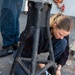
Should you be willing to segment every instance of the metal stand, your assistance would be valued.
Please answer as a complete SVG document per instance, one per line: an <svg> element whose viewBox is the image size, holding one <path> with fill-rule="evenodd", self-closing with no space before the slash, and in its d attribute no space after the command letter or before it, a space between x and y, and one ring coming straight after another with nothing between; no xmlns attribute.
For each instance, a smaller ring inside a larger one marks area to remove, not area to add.
<svg viewBox="0 0 75 75"><path fill-rule="evenodd" d="M25 73L26 71L28 75L40 75L46 70L51 67L54 67L54 69L52 71L52 75L55 75L55 67L54 55L52 46L51 37L50 38L51 34L50 36L49 20L50 16L51 4L47 2L39 2L29 1L28 4L29 10L28 8L29 12L28 10L28 16L27 25L25 30L25 34L24 35L26 36L21 39L24 40L20 43L17 54L12 65L11 72L10 70L10 75L13 75L14 73L15 67L17 63L21 66ZM40 33L40 29L41 27L45 27L47 32L47 36L49 41L49 50L50 60L41 60L37 59L38 49L39 37ZM35 26L36 30L34 35L34 39L32 51L32 58L31 59L29 58L24 58L20 57L22 51L24 47L25 43L26 40L25 39L27 34L28 36L28 32L30 28L30 26L33 26L31 25ZM36 73L35 71L37 62L38 63L46 64L46 66L38 71ZM30 70L26 67L22 61L30 62L31 64L31 70Z"/></svg>

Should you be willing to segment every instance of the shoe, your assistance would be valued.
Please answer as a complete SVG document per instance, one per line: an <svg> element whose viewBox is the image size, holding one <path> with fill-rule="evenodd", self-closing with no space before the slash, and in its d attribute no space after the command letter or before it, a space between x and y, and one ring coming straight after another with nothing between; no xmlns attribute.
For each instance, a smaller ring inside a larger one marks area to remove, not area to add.
<svg viewBox="0 0 75 75"><path fill-rule="evenodd" d="M46 69L45 74L47 75L51 75Z"/></svg>
<svg viewBox="0 0 75 75"><path fill-rule="evenodd" d="M14 43L13 45L12 43L13 50L17 50L18 48L18 43Z"/></svg>
<svg viewBox="0 0 75 75"><path fill-rule="evenodd" d="M8 46L10 47L2 47L2 50L0 52L0 57L2 57L12 54L14 51L12 47L13 46Z"/></svg>

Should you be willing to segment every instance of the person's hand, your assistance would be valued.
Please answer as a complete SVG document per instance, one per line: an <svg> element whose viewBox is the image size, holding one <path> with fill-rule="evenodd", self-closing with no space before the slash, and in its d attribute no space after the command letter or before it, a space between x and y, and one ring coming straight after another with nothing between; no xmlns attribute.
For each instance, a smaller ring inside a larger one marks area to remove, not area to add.
<svg viewBox="0 0 75 75"><path fill-rule="evenodd" d="M61 75L61 69L62 65L60 64L58 64L57 67L56 71L56 75Z"/></svg>
<svg viewBox="0 0 75 75"><path fill-rule="evenodd" d="M61 75L61 70L59 69L56 70L56 75Z"/></svg>

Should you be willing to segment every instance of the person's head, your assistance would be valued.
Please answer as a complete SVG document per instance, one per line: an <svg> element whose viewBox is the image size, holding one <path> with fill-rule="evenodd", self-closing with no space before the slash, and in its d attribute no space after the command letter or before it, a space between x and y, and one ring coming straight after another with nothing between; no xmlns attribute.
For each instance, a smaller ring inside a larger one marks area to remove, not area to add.
<svg viewBox="0 0 75 75"><path fill-rule="evenodd" d="M68 16L64 15L60 13L58 13L56 14L50 18L50 27L54 28L52 30L52 32L53 36L57 39L64 39L62 38L70 34L70 32L72 29L74 24L74 20Z"/></svg>
<svg viewBox="0 0 75 75"><path fill-rule="evenodd" d="M62 3L64 1L62 0L54 0L54 2L58 3Z"/></svg>

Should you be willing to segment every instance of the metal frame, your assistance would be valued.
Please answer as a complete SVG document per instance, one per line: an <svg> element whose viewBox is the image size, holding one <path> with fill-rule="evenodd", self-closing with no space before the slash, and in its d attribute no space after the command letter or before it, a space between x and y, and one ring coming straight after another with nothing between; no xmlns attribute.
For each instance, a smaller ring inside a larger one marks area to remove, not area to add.
<svg viewBox="0 0 75 75"><path fill-rule="evenodd" d="M36 20L35 18L36 22L35 20L36 23L34 23L36 30L34 35L34 39L32 53L32 58L31 59L29 58L24 58L20 57L22 51L25 43L25 39L24 38L26 37L24 37L22 42L21 42L19 47L18 50L17 54L12 65L11 72L10 70L10 75L13 75L14 73L15 68L17 63L21 66L24 71L25 72L29 75L40 75L46 70L52 66L54 67L54 69L51 71L53 72L52 75L55 75L55 64L54 56L52 44L50 34L49 22L50 14L51 7L52 5L50 3L46 2L41 2L29 1L28 4L28 6L33 7L31 8L36 9L35 12L34 17L36 14ZM49 51L50 59L52 60L41 60L37 59L38 49L39 38L40 32L40 28L42 27L46 27L48 40L49 40ZM35 73L36 65L37 63L41 63L46 64L46 66L38 71L36 72ZM31 70L27 69L27 68L22 61L30 62L31 64ZM30 25L28 23L27 21L27 25ZM27 35L27 31L26 33L25 35ZM29 26L25 27L28 28L28 27ZM28 29L26 29L27 30L28 32Z"/></svg>

